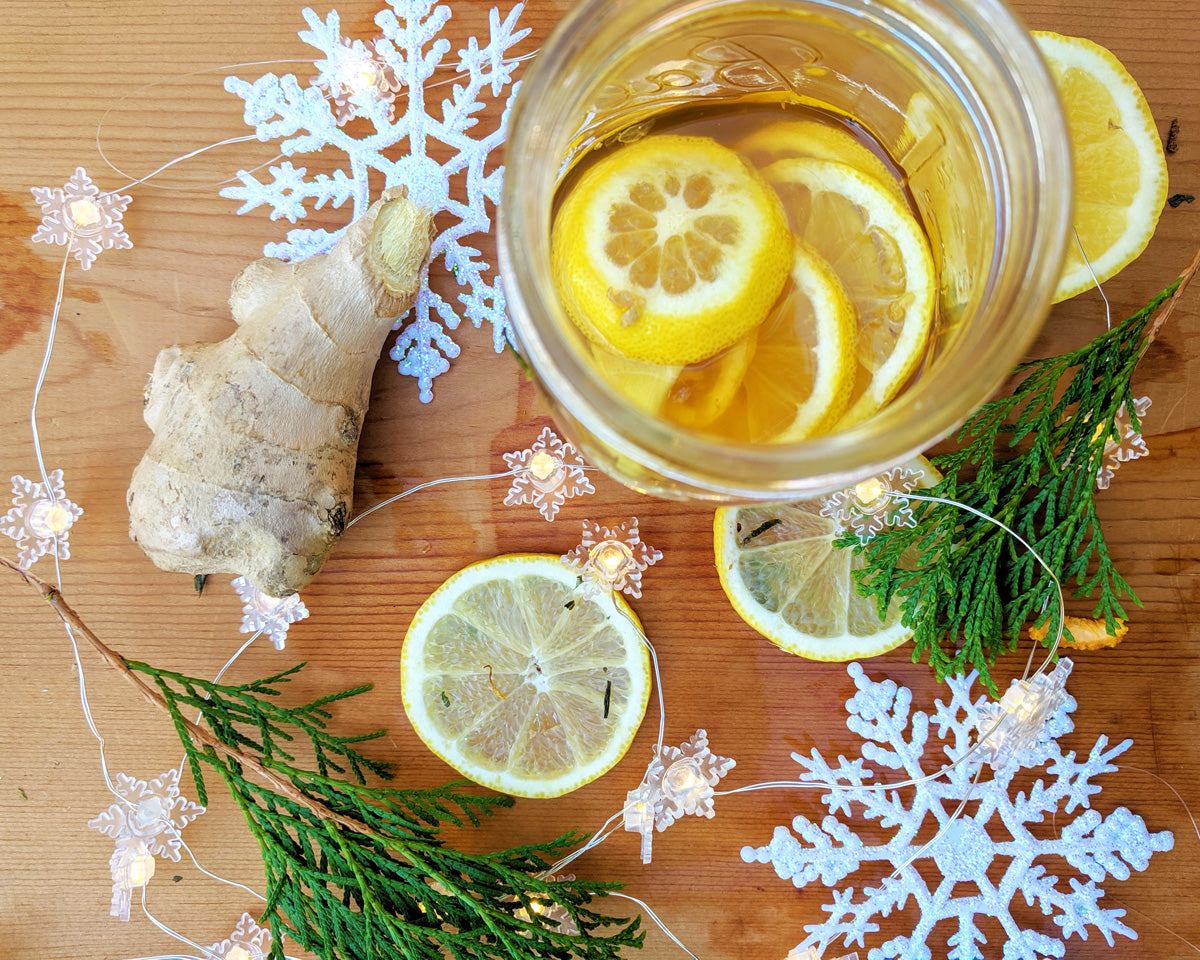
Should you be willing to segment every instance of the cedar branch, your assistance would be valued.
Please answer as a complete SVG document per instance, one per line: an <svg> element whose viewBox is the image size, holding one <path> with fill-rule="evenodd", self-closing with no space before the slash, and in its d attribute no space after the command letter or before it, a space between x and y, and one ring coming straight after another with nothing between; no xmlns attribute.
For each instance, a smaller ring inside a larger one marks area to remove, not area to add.
<svg viewBox="0 0 1200 960"><path fill-rule="evenodd" d="M164 697L129 668L125 659L105 644L90 628L64 598L58 589L5 558L0 557L0 565L18 574L48 602L63 623L83 636L107 663L127 678L147 701L169 715L170 710ZM363 824L308 798L289 781L263 765L259 760L223 743L208 730L184 718L183 724L193 742L210 747L218 753L252 770L288 799L308 809L320 818L332 821L350 830L374 838L373 832Z"/></svg>

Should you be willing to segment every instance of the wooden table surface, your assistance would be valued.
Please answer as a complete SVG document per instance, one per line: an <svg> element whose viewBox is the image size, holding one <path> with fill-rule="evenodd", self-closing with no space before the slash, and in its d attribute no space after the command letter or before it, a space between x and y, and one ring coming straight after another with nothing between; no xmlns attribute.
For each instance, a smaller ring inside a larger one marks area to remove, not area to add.
<svg viewBox="0 0 1200 960"><path fill-rule="evenodd" d="M303 597L312 617L294 627L282 654L260 640L237 663L233 676L249 679L306 659L297 696L374 681L375 689L337 717L346 732L390 727L380 749L410 785L433 785L451 776L415 737L400 706L397 657L413 611L443 579L469 562L511 551L563 552L577 542L581 518L635 514L664 559L647 573L638 612L661 655L669 743L706 727L716 751L737 758L730 785L796 776L791 750L855 754L859 740L845 729L843 703L854 689L842 666L790 658L746 627L725 601L712 563L711 508L642 498L599 476L596 497L569 502L553 525L528 508L505 507L500 481L435 489L377 514L351 530ZM126 655L196 675L212 675L239 644L240 603L222 575L197 599L189 576L159 572L128 539L124 489L150 435L141 418L142 387L159 349L171 343L221 339L232 329L225 302L231 277L287 227L218 196L216 182L271 158L274 147L252 142L210 151L138 189L124 221L134 249L105 252L89 272L69 269L56 348L38 414L48 467L65 470L68 495L87 511L70 535L72 556L63 566L63 590L98 634ZM297 1L124 4L111 0L4 0L0 16L0 343L0 474L36 477L28 412L47 333L62 250L29 240L41 216L28 188L60 185L81 164L105 190L126 182L97 156L97 124L111 163L138 177L188 150L245 133L239 100L221 89L228 72L253 79L269 68L221 69L224 64L314 56L295 34L305 27ZM1200 629L1196 625L1200 585L1200 291L1192 290L1143 364L1134 387L1155 401L1145 425L1151 457L1125 466L1099 502L1115 562L1146 604L1116 650L1077 655L1070 688L1079 703L1066 747L1086 752L1100 735L1134 741L1092 805L1103 813L1125 805L1155 829L1175 830L1175 848L1126 882L1108 881L1104 906L1125 908L1138 941L1070 940L1069 957L1190 957L1200 941L1200 842L1167 782L1200 813ZM11 574L0 578L0 957L93 960L174 952L176 946L136 910L129 924L108 917L110 841L84 825L111 802L100 774L98 745L83 721L67 638L48 608ZM640 865L635 837L621 833L575 865L581 875L624 881L704 960L781 960L832 897L819 883L798 892L766 866L741 863L740 847L767 843L775 825L826 812L814 795L760 792L720 800L715 820L687 819L656 837L653 865ZM528 445L549 417L510 357L493 354L488 330L457 332L462 351L426 406L390 360L379 363L360 453L355 502L360 509L425 479L503 470L500 453ZM1141 83L1162 134L1179 120L1178 151L1168 159L1173 192L1200 193L1200 23L1186 0L1022 0L1016 5L1030 27L1089 37L1111 48ZM618 808L649 755L657 722L652 710L625 761L598 782L557 801L522 801L463 843L478 849L545 839L569 829L592 830ZM151 778L178 762L180 750L169 722L137 698L123 679L84 652L89 698L111 770ZM255 900L201 875L187 861L161 862L147 895L155 915L202 945L222 939ZM1116 317L1125 317L1178 275L1200 242L1200 203L1166 210L1146 255L1106 286ZM184 834L207 869L261 888L263 875L254 844L230 801L214 792L212 807ZM1092 293L1054 309L1035 354L1084 343L1104 326L1100 300ZM865 665L912 687L916 706L929 707L942 688L901 649ZM568 3L532 0L521 19L533 32L518 50L535 50ZM373 38L377 0L345 0L338 7L347 36ZM448 36L486 35L488 4L456 0ZM644 957L683 956L652 928ZM883 923L889 936L912 928L911 907ZM1023 918L1049 934L1057 929L1017 900ZM988 957L1001 956L1000 930L989 926ZM1023 656L997 668L1004 681L1020 670ZM338 223L337 211L322 210L311 222ZM1064 862L1050 862L1050 872L1076 875ZM308 76L303 63L273 68ZM847 882L878 881L868 870Z"/></svg>

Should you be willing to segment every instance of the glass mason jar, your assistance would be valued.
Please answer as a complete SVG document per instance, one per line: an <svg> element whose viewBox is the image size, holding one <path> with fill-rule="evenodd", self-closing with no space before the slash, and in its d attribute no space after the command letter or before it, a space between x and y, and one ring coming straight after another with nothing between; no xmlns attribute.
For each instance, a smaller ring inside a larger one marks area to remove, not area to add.
<svg viewBox="0 0 1200 960"><path fill-rule="evenodd" d="M1030 344L1047 312L1060 270L1071 218L1071 159L1066 125L1054 83L1032 39L1000 0L583 0L565 16L527 71L511 115L499 236L501 274L517 339L561 428L596 465L633 488L666 497L723 500L780 500L843 488L914 454L947 435L998 387ZM556 189L566 173L588 150L645 135L661 112L691 105L719 106L743 101L814 106L854 119L881 144L904 174L931 244L938 277L937 315L928 354L918 377L877 415L843 432L787 444L741 444L685 430L634 407L592 369L586 342L559 302L551 273L550 234Z"/></svg>

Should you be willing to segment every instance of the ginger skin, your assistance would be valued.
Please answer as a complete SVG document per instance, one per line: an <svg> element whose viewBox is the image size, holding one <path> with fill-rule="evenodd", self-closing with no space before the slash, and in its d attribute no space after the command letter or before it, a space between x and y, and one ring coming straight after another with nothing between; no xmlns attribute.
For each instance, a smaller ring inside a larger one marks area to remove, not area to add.
<svg viewBox="0 0 1200 960"><path fill-rule="evenodd" d="M229 305L239 329L219 343L169 347L160 352L145 393L144 418L155 436L133 475L127 496L131 537L159 568L192 574L236 573L270 596L284 597L305 587L321 567L349 520L359 436L368 403L372 374L388 330L413 303L430 240L430 217L397 188L386 192L343 236L330 252L294 264L266 258L250 263L233 282Z"/></svg>

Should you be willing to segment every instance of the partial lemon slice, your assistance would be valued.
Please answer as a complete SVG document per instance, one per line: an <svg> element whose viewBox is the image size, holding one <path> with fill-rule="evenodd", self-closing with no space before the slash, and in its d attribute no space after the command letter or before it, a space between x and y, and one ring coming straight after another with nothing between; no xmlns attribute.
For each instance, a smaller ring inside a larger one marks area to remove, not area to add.
<svg viewBox="0 0 1200 960"><path fill-rule="evenodd" d="M732 403L755 354L757 329L716 356L700 363L682 368L680 373L668 390L662 413L666 418L680 425L694 429L705 427L718 418Z"/></svg>
<svg viewBox="0 0 1200 960"><path fill-rule="evenodd" d="M1033 34L1054 75L1065 108L1075 164L1074 225L1085 253L1101 283L1135 259L1148 245L1167 197L1168 182L1165 158L1151 111L1138 85L1110 51L1086 39L1041 32ZM1053 301L1065 300L1093 286L1093 279L1072 238Z"/></svg>
<svg viewBox="0 0 1200 960"><path fill-rule="evenodd" d="M902 193L900 185L885 162L846 130L818 121L802 119L786 119L757 129L738 143L735 149L757 166L764 167L778 160L804 157L845 163L874 179L900 197Z"/></svg>
<svg viewBox="0 0 1200 960"><path fill-rule="evenodd" d="M607 382L637 408L655 416L659 413L674 383L685 368L680 365L669 366L649 363L628 358L599 343L591 343L591 349L594 367Z"/></svg>
<svg viewBox="0 0 1200 960"><path fill-rule="evenodd" d="M625 754L644 716L650 689L649 658L634 615L623 600L606 595L586 599L577 587L577 575L553 555L516 554L498 557L468 566L448 579L421 605L406 635L400 660L403 706L416 732L433 752L472 781L518 797L553 797L575 790L606 772Z"/></svg>
<svg viewBox="0 0 1200 960"><path fill-rule="evenodd" d="M778 199L747 161L707 137L652 136L618 148L585 172L571 189L556 216L552 232L552 269L557 288L569 313L588 337L598 334L608 346L627 357L670 366L706 360L742 338L763 320L786 280L790 261L787 227Z"/></svg>
<svg viewBox="0 0 1200 960"><path fill-rule="evenodd" d="M932 324L936 287L934 267L928 241L912 213L884 185L843 163L812 159L786 159L772 164L763 172L783 200L793 231L817 250L832 265L856 310L858 325L856 356L860 366L850 406L836 427L847 428L871 416L898 393L923 356Z"/></svg>
<svg viewBox="0 0 1200 960"><path fill-rule="evenodd" d="M736 612L753 628L786 651L814 660L841 661L878 655L899 646L911 637L911 631L900 622L899 602L895 602L881 621L877 614L875 600L858 595L852 573L864 565L860 553L832 546L836 535L835 521L821 515L821 497L792 503L718 508L714 522L714 547L717 570L723 587ZM933 486L941 477L926 459L919 457L903 465L921 476L921 487Z"/></svg>
<svg viewBox="0 0 1200 960"><path fill-rule="evenodd" d="M758 330L753 358L729 407L713 429L721 435L748 442L792 442L829 430L846 409L855 378L856 313L843 287L826 261L809 245L795 240L790 287L786 288L783 301Z"/></svg>

